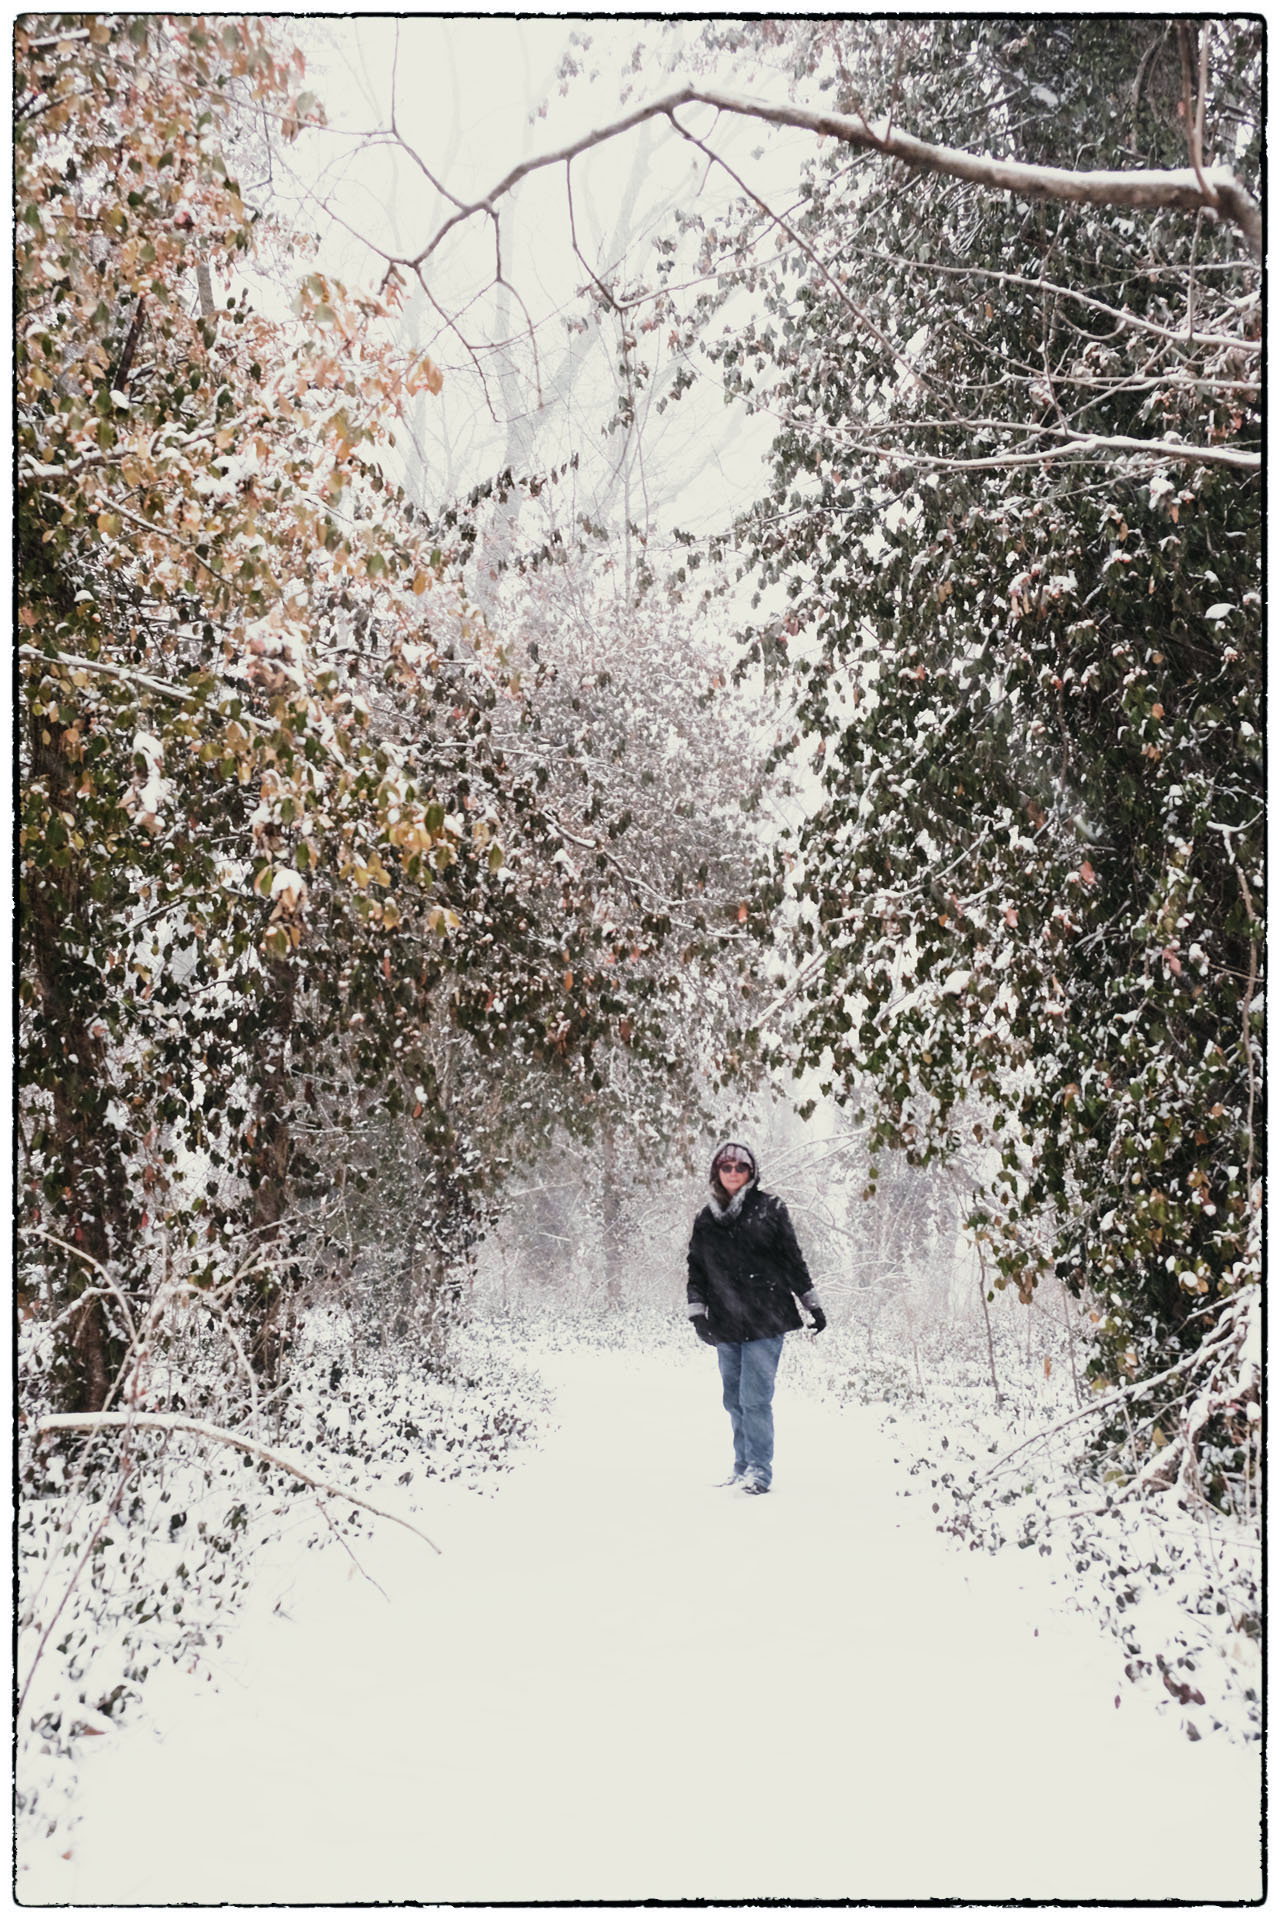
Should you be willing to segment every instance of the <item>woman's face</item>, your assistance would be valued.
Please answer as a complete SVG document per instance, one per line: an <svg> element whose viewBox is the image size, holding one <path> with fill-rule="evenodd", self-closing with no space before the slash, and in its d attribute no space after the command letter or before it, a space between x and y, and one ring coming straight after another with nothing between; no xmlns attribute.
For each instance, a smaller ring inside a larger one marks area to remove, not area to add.
<svg viewBox="0 0 1280 1920"><path fill-rule="evenodd" d="M731 1198L743 1187L747 1184L752 1172L751 1166L746 1160L735 1154L730 1154L718 1160L716 1164L717 1175L722 1186Z"/></svg>

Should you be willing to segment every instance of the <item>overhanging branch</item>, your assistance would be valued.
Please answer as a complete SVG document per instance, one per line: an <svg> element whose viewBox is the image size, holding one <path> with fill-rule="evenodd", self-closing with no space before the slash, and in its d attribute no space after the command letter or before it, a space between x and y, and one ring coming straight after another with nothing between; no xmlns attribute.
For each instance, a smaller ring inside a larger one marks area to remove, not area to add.
<svg viewBox="0 0 1280 1920"><path fill-rule="evenodd" d="M774 125L796 128L904 163L919 171L938 174L1023 199L1052 199L1071 204L1215 213L1241 231L1255 257L1261 258L1263 234L1261 208L1228 168L1075 170L1003 160L921 140L887 120L873 123L862 116L819 112L786 103L755 100L708 88L685 86L549 152L520 162L479 200L460 206L439 226L423 248L404 263L419 270L453 229L480 212L493 216L495 204L536 171L565 164L575 156L684 106L703 104L722 113L759 119Z"/></svg>

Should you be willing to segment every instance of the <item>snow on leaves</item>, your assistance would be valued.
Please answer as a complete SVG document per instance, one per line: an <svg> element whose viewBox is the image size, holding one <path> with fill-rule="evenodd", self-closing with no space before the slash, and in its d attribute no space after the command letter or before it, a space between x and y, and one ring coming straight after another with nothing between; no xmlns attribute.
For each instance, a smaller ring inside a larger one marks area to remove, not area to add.
<svg viewBox="0 0 1280 1920"><path fill-rule="evenodd" d="M1161 220L1162 268L1145 271L1147 227L1097 210L1023 215L920 179L886 201L868 200L858 172L834 161L815 163L794 216L806 243L858 274L858 315L841 288L813 279L804 247L781 248L715 337L710 330L736 279L727 273L695 310L730 395L777 417L772 490L740 526L761 598L808 641L789 649L763 611L749 636L752 656L794 693L798 750L822 743L808 816L776 863L793 925L781 955L792 1027L768 1048L780 1066L798 1059L914 1159L957 1159L984 1193L973 1224L991 1239L999 1281L1029 1295L1046 1263L1109 1306L1093 1365L1099 1379L1155 1364L1204 1332L1178 1270L1197 1273L1195 1303L1217 1307L1256 1276L1260 819L1256 741L1261 655L1256 616L1260 513L1252 479L1170 462L1168 442L1256 449L1256 265L1222 229L1211 235L1213 295L1181 342L1204 233ZM1038 158L1109 136L1114 74L1129 45L1110 25L1104 47L1091 25L1073 31L1069 88L1060 43L1028 35ZM907 58L917 112L928 98L940 129L978 110L1001 30L965 22L934 29ZM1256 150L1256 43L1228 33L1209 50ZM929 311L909 393L897 385L897 319ZM851 26L844 52L866 98L884 81L874 50ZM1060 437L1090 434L1100 468L1062 463ZM742 258L765 228L754 206L724 243ZM971 1121L994 1143L975 1157Z"/></svg>

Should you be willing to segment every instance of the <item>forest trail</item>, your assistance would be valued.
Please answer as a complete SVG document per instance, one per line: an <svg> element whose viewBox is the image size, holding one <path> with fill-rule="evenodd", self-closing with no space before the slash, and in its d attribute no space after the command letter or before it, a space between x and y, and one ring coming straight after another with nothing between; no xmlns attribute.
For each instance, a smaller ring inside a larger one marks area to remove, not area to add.
<svg viewBox="0 0 1280 1920"><path fill-rule="evenodd" d="M712 1485L730 1458L712 1354L582 1350L532 1356L557 1394L556 1427L487 1500L432 1481L422 1494L421 1523L446 1550L440 1559L401 1529L383 1524L356 1551L384 1597L338 1546L307 1554L302 1523L262 1570L259 1597L218 1654L218 1692L170 1670L147 1684L149 1720L95 1743L83 1770L85 1819L66 1841L72 1856L35 1865L18 1888L24 1901L106 1904L809 1899L1243 1900L1259 1895L1259 1749L1188 1739L1121 1679L1122 1652L1097 1623L1056 1611L1029 1555L969 1553L935 1532L928 1498L897 1464L874 1410L820 1405L779 1374L775 1492L757 1500Z"/></svg>

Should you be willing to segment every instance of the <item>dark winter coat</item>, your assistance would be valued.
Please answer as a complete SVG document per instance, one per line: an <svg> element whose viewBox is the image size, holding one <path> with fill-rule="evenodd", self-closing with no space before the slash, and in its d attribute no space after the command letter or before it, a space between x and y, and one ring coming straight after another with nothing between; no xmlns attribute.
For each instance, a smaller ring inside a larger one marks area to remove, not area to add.
<svg viewBox="0 0 1280 1920"><path fill-rule="evenodd" d="M689 1246L687 1295L691 1317L705 1309L707 1328L717 1342L734 1344L799 1330L804 1324L797 1307L797 1297L813 1296L813 1285L784 1202L752 1185L735 1210L705 1206L696 1217Z"/></svg>

